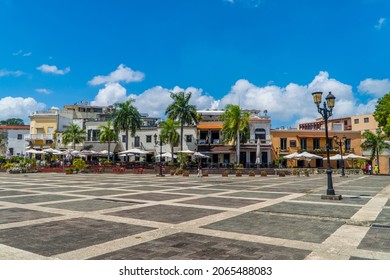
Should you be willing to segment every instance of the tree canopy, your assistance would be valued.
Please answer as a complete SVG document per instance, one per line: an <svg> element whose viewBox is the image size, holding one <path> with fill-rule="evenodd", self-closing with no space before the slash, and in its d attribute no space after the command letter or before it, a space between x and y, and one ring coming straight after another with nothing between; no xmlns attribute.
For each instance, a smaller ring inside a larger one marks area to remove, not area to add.
<svg viewBox="0 0 390 280"><path fill-rule="evenodd" d="M9 118L11 119L2 120L0 121L0 125L24 125L24 121L22 119L18 118Z"/></svg>
<svg viewBox="0 0 390 280"><path fill-rule="evenodd" d="M378 125L389 138L390 136L390 93L388 93L378 100L375 110L374 114L373 114L375 119L378 123Z"/></svg>
<svg viewBox="0 0 390 280"><path fill-rule="evenodd" d="M66 145L70 143L72 143L73 149L75 149L76 144L82 143L86 137L86 133L85 129L80 128L77 124L71 122L70 127L68 127L62 134L62 139L64 144Z"/></svg>
<svg viewBox="0 0 390 280"><path fill-rule="evenodd" d="M361 147L366 150L369 150L371 153L370 159L373 160L376 158L377 162L379 168L379 157L383 150L385 149L389 149L390 145L385 142L385 140L386 136L384 135L380 129L379 128L376 134L375 134L369 131L367 131L363 133L363 137L365 138L364 142L361 145ZM378 172L381 172L380 171L378 168Z"/></svg>

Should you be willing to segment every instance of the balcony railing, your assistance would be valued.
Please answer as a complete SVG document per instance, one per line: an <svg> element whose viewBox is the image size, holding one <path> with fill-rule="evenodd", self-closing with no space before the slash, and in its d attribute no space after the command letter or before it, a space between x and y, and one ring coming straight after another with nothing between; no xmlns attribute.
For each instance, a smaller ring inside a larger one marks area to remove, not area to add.
<svg viewBox="0 0 390 280"><path fill-rule="evenodd" d="M24 140L54 140L54 134L26 134L28 135L24 135Z"/></svg>

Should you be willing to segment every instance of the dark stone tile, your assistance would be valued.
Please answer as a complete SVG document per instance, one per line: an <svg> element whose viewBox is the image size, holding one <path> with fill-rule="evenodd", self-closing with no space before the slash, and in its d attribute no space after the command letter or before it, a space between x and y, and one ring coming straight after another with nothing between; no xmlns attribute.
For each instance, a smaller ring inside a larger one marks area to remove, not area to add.
<svg viewBox="0 0 390 280"><path fill-rule="evenodd" d="M184 189L170 190L166 192L170 192L177 193L194 194L205 194L203 195L210 194L219 193L225 191L223 190L215 190L200 188L196 189L194 188L190 188L188 189Z"/></svg>
<svg viewBox="0 0 390 280"><path fill-rule="evenodd" d="M86 188L72 187L55 187L53 188L38 188L33 190L35 191L52 192L66 192L71 191L82 190Z"/></svg>
<svg viewBox="0 0 390 280"><path fill-rule="evenodd" d="M364 205L370 200L369 198L357 196L342 196L342 200L326 200L327 203L343 204L347 204ZM319 195L308 195L302 196L292 200L293 201L304 201L319 202L323 201L321 198L321 194L317 194Z"/></svg>
<svg viewBox="0 0 390 280"><path fill-rule="evenodd" d="M97 199L90 199L92 200L73 201L60 203L50 204L45 205L45 208L46 207L71 210L76 211L96 211L100 210L113 208L133 205L136 204L140 204L136 202L126 202L116 201L112 199L107 200Z"/></svg>
<svg viewBox="0 0 390 280"><path fill-rule="evenodd" d="M224 196L240 197L249 198L253 198L270 199L274 199L282 197L288 195L286 194L275 193L259 192L249 191L246 191L242 192L237 192L228 194L224 194Z"/></svg>
<svg viewBox="0 0 390 280"><path fill-rule="evenodd" d="M151 193L146 193L130 195L122 196L117 196L117 198L130 199L144 200L155 201L162 201L176 199L188 197L189 196L183 195L170 194L162 193L155 193L149 192Z"/></svg>
<svg viewBox="0 0 390 280"><path fill-rule="evenodd" d="M212 206L222 207L235 208L240 208L246 206L264 201L265 200L261 200L241 199L236 198L214 197L205 197L203 198L193 199L180 202L178 203L189 204L201 205Z"/></svg>
<svg viewBox="0 0 390 280"><path fill-rule="evenodd" d="M35 225L0 230L0 243L45 256L50 256L102 243L147 231L152 230L152 228L105 221L86 218L77 218Z"/></svg>
<svg viewBox="0 0 390 280"><path fill-rule="evenodd" d="M30 196L16 197L0 198L0 200L5 201L16 203L24 204L37 203L62 200L75 199L79 197L60 195L54 195L48 194L46 195L38 195Z"/></svg>
<svg viewBox="0 0 390 280"><path fill-rule="evenodd" d="M372 251L372 250L382 252L390 253L390 228L386 227L371 227L361 242L358 247L358 249L364 249Z"/></svg>
<svg viewBox="0 0 390 280"><path fill-rule="evenodd" d="M9 208L5 209L0 209L0 224L4 224L18 222L34 220L44 218L46 218L58 216L61 216L57 214L48 213L40 211L31 210L19 208Z"/></svg>
<svg viewBox="0 0 390 280"><path fill-rule="evenodd" d="M202 227L205 228L233 232L263 236L267 236L285 239L298 240L310 242L321 243L326 239L344 223L344 222L331 221L327 220L311 219L304 217L283 216L257 212L250 212L238 216L214 223Z"/></svg>
<svg viewBox="0 0 390 280"><path fill-rule="evenodd" d="M175 260L261 260L301 260L311 253L310 251L296 249L276 246L259 243L207 236L189 233L178 233L173 235L165 237L145 243L106 254L94 258L92 259L129 260L162 260L166 259Z"/></svg>
<svg viewBox="0 0 390 280"><path fill-rule="evenodd" d="M107 213L107 215L111 215L146 220L168 223L176 224L204 217L210 215L216 214L222 212L222 211L213 210L209 209L186 207L177 206L159 205L154 205L156 206L151 206L134 209L126 210L115 212Z"/></svg>
<svg viewBox="0 0 390 280"><path fill-rule="evenodd" d="M104 189L100 190L96 190L80 191L69 193L70 194L80 195L97 196L104 196L119 195L129 193L133 192L132 191L128 191L114 190L109 189L105 190Z"/></svg>
<svg viewBox="0 0 390 280"><path fill-rule="evenodd" d="M26 195L33 194L35 193L29 192L19 191L7 190L4 190L0 191L0 197L9 196Z"/></svg>
<svg viewBox="0 0 390 280"><path fill-rule="evenodd" d="M331 205L327 204L303 203L293 202L283 202L275 205L272 205L261 209L258 211L265 212L282 213L302 215L311 216L328 217L341 218L351 218L361 207L357 206Z"/></svg>

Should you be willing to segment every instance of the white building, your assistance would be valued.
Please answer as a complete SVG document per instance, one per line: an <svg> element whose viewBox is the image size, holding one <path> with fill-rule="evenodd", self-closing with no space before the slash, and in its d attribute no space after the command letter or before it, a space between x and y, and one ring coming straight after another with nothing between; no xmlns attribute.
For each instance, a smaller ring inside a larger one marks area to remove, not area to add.
<svg viewBox="0 0 390 280"><path fill-rule="evenodd" d="M14 125L4 125L0 126L0 130L2 135L5 139L5 146L2 152L1 152L4 157L6 155L6 151L9 150L10 154L13 156L24 156L25 154L26 148L28 143L24 140L26 136L27 135L28 135L30 131L30 127L27 125L20 126Z"/></svg>

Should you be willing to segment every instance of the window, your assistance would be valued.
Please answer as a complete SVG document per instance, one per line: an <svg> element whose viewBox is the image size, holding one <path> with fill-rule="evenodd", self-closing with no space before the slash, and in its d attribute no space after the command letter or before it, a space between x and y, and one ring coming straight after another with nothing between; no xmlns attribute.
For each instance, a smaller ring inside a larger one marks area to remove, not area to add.
<svg viewBox="0 0 390 280"><path fill-rule="evenodd" d="M350 151L351 149L351 139L346 139L345 144L345 150L348 151L346 150Z"/></svg>
<svg viewBox="0 0 390 280"><path fill-rule="evenodd" d="M140 147L140 137L139 136L135 136L134 139L134 147Z"/></svg>
<svg viewBox="0 0 390 280"><path fill-rule="evenodd" d="M296 147L296 140L290 140L290 147Z"/></svg>
<svg viewBox="0 0 390 280"><path fill-rule="evenodd" d="M359 124L359 119L354 119L354 124Z"/></svg>
<svg viewBox="0 0 390 280"><path fill-rule="evenodd" d="M146 135L146 143L151 143L152 141L152 135Z"/></svg>
<svg viewBox="0 0 390 280"><path fill-rule="evenodd" d="M287 138L280 138L280 146L281 150L286 150L287 148Z"/></svg>
<svg viewBox="0 0 390 280"><path fill-rule="evenodd" d="M88 131L88 135L87 140L90 141L99 141L99 136L100 130L95 130L91 129L89 130Z"/></svg>
<svg viewBox="0 0 390 280"><path fill-rule="evenodd" d="M313 149L320 149L320 139L318 138L313 138Z"/></svg>
<svg viewBox="0 0 390 280"><path fill-rule="evenodd" d="M53 133L54 131L53 127L48 127L47 131L49 132L47 133Z"/></svg>
<svg viewBox="0 0 390 280"><path fill-rule="evenodd" d="M307 148L307 139L306 138L304 139L300 139L300 145L302 150L306 150Z"/></svg>
<svg viewBox="0 0 390 280"><path fill-rule="evenodd" d="M185 135L186 142L187 142L191 143L192 141L192 135Z"/></svg>
<svg viewBox="0 0 390 280"><path fill-rule="evenodd" d="M266 140L266 133L265 129L261 128L257 128L256 130L255 128L255 139Z"/></svg>
<svg viewBox="0 0 390 280"><path fill-rule="evenodd" d="M344 124L345 126L348 125L348 121L346 120L344 120Z"/></svg>
<svg viewBox="0 0 390 280"><path fill-rule="evenodd" d="M365 118L364 119L364 123L369 123L369 118L367 117Z"/></svg>
<svg viewBox="0 0 390 280"><path fill-rule="evenodd" d="M22 140L23 139L23 135L22 134L18 134L17 137L18 140Z"/></svg>
<svg viewBox="0 0 390 280"><path fill-rule="evenodd" d="M122 142L125 143L127 142L127 138L126 135L122 135Z"/></svg>
<svg viewBox="0 0 390 280"><path fill-rule="evenodd" d="M334 123L333 126L333 130L336 131L342 131L342 124L340 123Z"/></svg>

